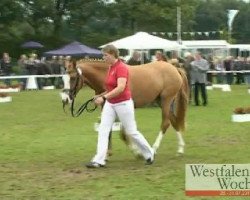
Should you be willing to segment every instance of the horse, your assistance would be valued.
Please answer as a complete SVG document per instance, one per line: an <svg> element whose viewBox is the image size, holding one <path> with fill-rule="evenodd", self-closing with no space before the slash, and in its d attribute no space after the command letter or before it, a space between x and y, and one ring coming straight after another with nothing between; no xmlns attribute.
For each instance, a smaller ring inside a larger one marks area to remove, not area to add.
<svg viewBox="0 0 250 200"><path fill-rule="evenodd" d="M128 66L129 70L129 84L131 91L133 100L136 108L142 107L156 101L160 106L162 114L162 120L160 130L156 139L152 147L156 153L167 130L170 125L171 124L176 131L178 142L177 154L183 154L185 143L182 135L185 129L185 120L189 96L189 90L187 78L185 72L181 68L177 68L171 64L163 61L157 61L149 63L135 66ZM109 65L102 60L68 60L65 65L66 67L66 71L70 78L70 82L69 99L74 99L79 90L85 85L87 85L95 91L96 95L103 93L105 90L104 82L109 68Z"/></svg>

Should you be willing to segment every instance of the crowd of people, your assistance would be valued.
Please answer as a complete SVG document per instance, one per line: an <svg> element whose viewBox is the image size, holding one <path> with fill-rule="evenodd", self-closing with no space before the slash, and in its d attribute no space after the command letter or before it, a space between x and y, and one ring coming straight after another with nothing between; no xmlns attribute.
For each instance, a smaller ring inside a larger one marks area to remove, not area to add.
<svg viewBox="0 0 250 200"><path fill-rule="evenodd" d="M46 74L52 75L65 74L64 57L62 56L54 56L50 59L46 59L45 57L39 59L37 55L33 53L28 56L24 54L23 53L17 61L18 62L13 62L10 57L8 53L3 53L2 60L1 58L0 65L0 76L23 75L48 75ZM61 88L63 85L61 78L53 77L49 78L37 78L37 82L40 90L43 86L51 85L53 85L57 88ZM25 89L27 78L23 78L21 79L17 79L16 81L21 84L22 84ZM5 85L9 86L11 83L11 79L4 79L3 81Z"/></svg>
<svg viewBox="0 0 250 200"><path fill-rule="evenodd" d="M178 67L182 67L185 69L189 83L190 91L190 103L193 95L194 96L193 100L195 105L200 106L199 93L201 93L202 101L202 105L205 106L208 104L207 97L206 86L213 83L222 84L230 84L228 85L237 84L246 84L250 87L250 73L245 71L250 71L250 57L240 57L234 58L233 56L229 56L223 59L218 57L214 57L214 58L210 56L206 57L199 52L192 54L189 52L185 52L184 58L180 58L175 54L173 54L171 59L166 56L162 51L156 51L154 57L153 61L164 61L169 62ZM149 59L143 59L139 51L134 51L131 58L127 62L127 64L132 65L139 65L145 63L150 62ZM208 71L213 71L213 73L208 73Z"/></svg>
<svg viewBox="0 0 250 200"><path fill-rule="evenodd" d="M148 58L145 52L134 51L131 57L127 61L123 60L129 65L138 65L148 63L152 61L164 61L169 62L178 67L183 66L186 71L190 86L193 90L194 96L196 98L200 89L203 99L203 105L207 105L206 94L206 85L214 83L221 84L245 84L250 85L250 73L243 73L241 71L250 70L250 57L240 57L234 58L233 56L229 56L224 59L217 57L212 58L211 56L206 58L199 53L192 54L190 52L186 52L183 58L178 57L177 54L172 54L171 59L166 56L163 52L158 50L155 53L152 60ZM14 63L8 53L3 53L2 58L0 61L0 76L21 75L34 75L57 74L65 74L64 57L62 56L54 56L50 59L43 58L39 59L36 54L31 54L28 56L24 54L20 56L20 57L16 63ZM61 88L63 84L61 78L37 78L38 85L39 89L47 85L53 85L57 88ZM25 87L26 85L27 78L16 80ZM199 66L201 62L206 65L202 71L196 66L198 62ZM2 82L7 85L10 85L12 79L4 79ZM199 101L196 99L194 104L200 105ZM207 71L216 71L216 73L207 73ZM200 58L197 58L198 55L200 54ZM200 62L196 61L203 59ZM16 70L13 70L14 66Z"/></svg>
<svg viewBox="0 0 250 200"><path fill-rule="evenodd" d="M221 84L226 84L230 85L235 84L246 84L250 87L250 72L250 57L239 57L235 58L232 56L228 56L224 59L217 57L212 58L211 56L206 58L198 52L193 55L189 52L186 52L184 56L185 57L184 68L186 70L190 88L192 92L190 95L190 102L191 100L191 94L194 93L194 101L195 105L199 105L199 101L198 98L199 94L199 90L201 90L202 98L204 107L207 103L207 98L206 85L210 85L214 83ZM197 60L201 60L198 63ZM199 67L197 69L197 63ZM208 73L209 70L212 73Z"/></svg>
<svg viewBox="0 0 250 200"><path fill-rule="evenodd" d="M233 56L229 56L224 59L224 60L219 58L215 58L212 66L211 67L212 70L215 70L221 72L216 75L216 79L218 84L225 83L230 85L233 84L241 84L243 83L250 84L250 78L248 73L243 73L241 72L246 70L249 71L250 69L250 57L243 57L237 56L239 57L235 58ZM238 71L234 73L229 73L232 71Z"/></svg>

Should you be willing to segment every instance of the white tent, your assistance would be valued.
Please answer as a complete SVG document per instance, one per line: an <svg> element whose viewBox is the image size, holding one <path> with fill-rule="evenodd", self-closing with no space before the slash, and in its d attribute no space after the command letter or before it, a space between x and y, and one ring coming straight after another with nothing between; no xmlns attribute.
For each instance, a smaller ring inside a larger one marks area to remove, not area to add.
<svg viewBox="0 0 250 200"><path fill-rule="evenodd" d="M225 49L229 48L230 44L228 43L224 40L183 40L182 43L185 46L184 49Z"/></svg>
<svg viewBox="0 0 250 200"><path fill-rule="evenodd" d="M250 44L231 44L230 47L232 49L239 49L239 51L250 51Z"/></svg>
<svg viewBox="0 0 250 200"><path fill-rule="evenodd" d="M220 57L225 57L228 55L229 51L230 44L226 41L224 40L183 40L182 43L185 46L182 48L183 52L188 51L193 53L198 50L202 52L204 56L205 55L210 55Z"/></svg>
<svg viewBox="0 0 250 200"><path fill-rule="evenodd" d="M149 34L145 32L137 32L136 34L117 40L104 45L100 46L102 48L107 45L110 44L114 45L116 48L120 49L139 50L159 49L168 50L178 50L182 47L177 42L168 40L155 36Z"/></svg>

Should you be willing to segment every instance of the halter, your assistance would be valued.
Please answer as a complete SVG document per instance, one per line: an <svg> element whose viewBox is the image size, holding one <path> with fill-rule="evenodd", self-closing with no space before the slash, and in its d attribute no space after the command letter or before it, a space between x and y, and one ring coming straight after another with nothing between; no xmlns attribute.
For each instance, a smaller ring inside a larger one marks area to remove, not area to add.
<svg viewBox="0 0 250 200"><path fill-rule="evenodd" d="M80 116L83 112L85 110L90 113L96 110L97 106L96 105L92 108L89 108L89 104L93 102L94 98L92 98L83 103L80 107L75 113L74 110L74 102L76 95L77 91L77 87L79 83L80 77L81 79L82 72L79 67L76 67L77 74L75 78L76 78L74 85L75 86L71 89L70 90L69 95L72 100L71 107L71 113L72 117L76 117Z"/></svg>
<svg viewBox="0 0 250 200"><path fill-rule="evenodd" d="M73 101L76 96L77 87L79 83L80 78L81 74L80 76L78 69L76 74L78 75L76 75L74 84L72 88L70 89L69 94L70 97Z"/></svg>

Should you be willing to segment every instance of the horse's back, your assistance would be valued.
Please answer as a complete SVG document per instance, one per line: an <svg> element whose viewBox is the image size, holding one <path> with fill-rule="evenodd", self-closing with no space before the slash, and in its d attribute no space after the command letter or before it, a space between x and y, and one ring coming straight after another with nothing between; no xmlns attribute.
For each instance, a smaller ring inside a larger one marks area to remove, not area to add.
<svg viewBox="0 0 250 200"><path fill-rule="evenodd" d="M134 66L130 66L129 68L132 81L136 80L141 82L141 84L144 83L150 82L151 85L157 84L158 85L166 86L166 84L169 84L175 82L175 84L181 83L182 79L181 76L176 67L169 63L162 61L163 62L159 61L155 62L152 62L147 64Z"/></svg>
<svg viewBox="0 0 250 200"><path fill-rule="evenodd" d="M169 96L175 95L180 88L182 83L182 78L177 69L172 64L165 62L158 61L152 62L147 64L135 66L129 66L130 76L130 85L133 97L136 102L141 105L152 102L153 101L160 96L165 95L171 95Z"/></svg>

